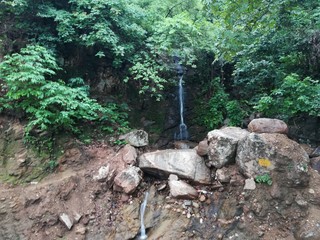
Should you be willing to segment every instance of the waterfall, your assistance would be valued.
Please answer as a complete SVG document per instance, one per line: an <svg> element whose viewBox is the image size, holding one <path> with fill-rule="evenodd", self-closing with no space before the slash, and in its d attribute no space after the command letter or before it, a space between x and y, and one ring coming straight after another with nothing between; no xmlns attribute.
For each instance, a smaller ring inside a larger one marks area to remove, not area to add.
<svg viewBox="0 0 320 240"><path fill-rule="evenodd" d="M180 118L179 133L177 134L175 138L178 140L187 140L188 138L188 133L186 124L184 122L184 97L183 80L183 75L181 75L179 81L179 98L180 114Z"/></svg>
<svg viewBox="0 0 320 240"><path fill-rule="evenodd" d="M140 207L140 217L141 225L140 234L140 238L138 239L143 240L147 239L147 237L144 224L144 215L147 203L148 193L147 191L145 194L145 196L144 200Z"/></svg>
<svg viewBox="0 0 320 240"><path fill-rule="evenodd" d="M189 136L187 129L187 127L184 121L184 96L183 81L183 77L184 71L183 67L180 63L180 58L176 55L173 57L178 76L179 76L179 101L180 115L180 119L179 130L174 135L174 139L177 140L187 140Z"/></svg>

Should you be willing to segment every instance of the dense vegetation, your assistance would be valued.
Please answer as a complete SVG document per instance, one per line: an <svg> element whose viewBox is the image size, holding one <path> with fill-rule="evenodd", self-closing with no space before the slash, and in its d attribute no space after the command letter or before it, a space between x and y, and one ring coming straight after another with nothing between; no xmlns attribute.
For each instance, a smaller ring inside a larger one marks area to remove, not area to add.
<svg viewBox="0 0 320 240"><path fill-rule="evenodd" d="M198 106L194 112L197 123L210 128L219 127L226 118L230 125L239 125L244 117L255 111L269 117L277 117L288 120L302 115L320 117L320 22L320 2L316 0L303 1L299 0L187 0L180 1L166 0L113 0L109 1L91 0L61 0L57 1L13 0L1 0L0 5L0 57L3 61L0 65L1 109L12 109L23 112L29 120L28 131L36 128L44 130L57 131L64 129L78 130L77 125L83 121L102 122L109 125L109 131L118 124L127 125L116 104L100 103L90 97L90 86L86 86L86 71L95 71L89 63L86 70L82 66L76 71L65 65L61 59L81 57L95 60L96 65L110 64L123 81L124 86L131 84L136 87L138 92L160 100L165 88L171 84L175 75L173 56L178 56L182 65L189 71L198 92Z"/></svg>

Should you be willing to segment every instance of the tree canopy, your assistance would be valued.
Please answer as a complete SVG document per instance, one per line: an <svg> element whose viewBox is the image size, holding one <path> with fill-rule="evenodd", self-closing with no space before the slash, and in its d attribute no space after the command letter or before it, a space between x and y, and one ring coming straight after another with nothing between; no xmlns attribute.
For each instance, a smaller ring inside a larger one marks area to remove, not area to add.
<svg viewBox="0 0 320 240"><path fill-rule="evenodd" d="M62 120L56 124L75 124L75 119L94 119L102 109L84 92L68 84L68 79L52 78L56 74L68 72L68 68L58 63L58 59L66 57L74 49L81 49L81 54L92 56L101 62L110 62L115 70L121 71L123 83L131 82L137 87L140 94L146 94L160 100L163 92L167 86L171 84L174 75L173 56L178 56L182 64L196 75L199 92L199 106L196 111L198 122L211 128L219 126L226 117L232 125L240 124L242 118L253 111L258 111L266 116L287 119L302 115L320 117L320 89L319 85L320 45L320 2L316 0L186 0L180 1L160 0L61 0L57 1L13 0L1 0L0 5L0 17L2 24L0 28L0 57L8 55L0 66L3 93L2 97L3 107L18 106L28 113L33 112L29 108L49 110L53 117ZM62 106L58 96L62 89L72 95L78 90L82 99L72 98L71 102L80 100L86 102L97 110L93 112L79 111L75 116L71 107ZM44 126L38 120L43 117L49 112L38 112L31 117L33 125ZM61 111L65 116L56 116L57 110ZM37 106L32 105L36 100L42 100ZM70 78L86 78L80 75Z"/></svg>

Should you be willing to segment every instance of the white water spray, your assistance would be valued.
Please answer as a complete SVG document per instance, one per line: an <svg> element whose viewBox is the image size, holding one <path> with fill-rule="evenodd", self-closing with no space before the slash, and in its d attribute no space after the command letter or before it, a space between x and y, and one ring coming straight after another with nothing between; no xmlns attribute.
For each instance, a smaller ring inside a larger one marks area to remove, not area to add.
<svg viewBox="0 0 320 240"><path fill-rule="evenodd" d="M140 234L140 238L138 239L143 240L147 239L146 230L145 231L144 220L144 215L147 203L148 193L147 191L145 194L145 197L143 202L140 207L140 217L141 225Z"/></svg>
<svg viewBox="0 0 320 240"><path fill-rule="evenodd" d="M184 122L184 104L183 87L183 75L181 75L179 81L179 96L180 114L180 118L179 133L175 135L175 139L180 140L187 140L188 138L188 133L186 124Z"/></svg>

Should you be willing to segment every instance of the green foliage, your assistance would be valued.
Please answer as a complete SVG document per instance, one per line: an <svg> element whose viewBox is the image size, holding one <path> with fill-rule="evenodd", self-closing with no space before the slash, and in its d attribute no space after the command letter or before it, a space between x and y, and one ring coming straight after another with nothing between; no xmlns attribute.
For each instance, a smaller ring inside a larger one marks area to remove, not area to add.
<svg viewBox="0 0 320 240"><path fill-rule="evenodd" d="M259 111L263 113L268 116L274 116L286 119L302 114L313 116L320 116L320 86L319 82L312 79L308 77L302 80L301 81L297 74L291 74L285 78L280 86L272 91L270 95L266 95L261 98L255 108Z"/></svg>
<svg viewBox="0 0 320 240"><path fill-rule="evenodd" d="M114 145L122 146L127 144L126 140L122 140L118 139L114 141L113 142Z"/></svg>
<svg viewBox="0 0 320 240"><path fill-rule="evenodd" d="M130 73L133 79L138 82L139 88L139 94L147 94L155 98L159 101L162 97L161 92L164 88L164 85L167 81L163 78L159 76L164 67L160 65L152 58L146 54L141 55L143 56L136 56L134 60L134 65L130 69ZM124 81L128 81L128 77L127 79Z"/></svg>
<svg viewBox="0 0 320 240"><path fill-rule="evenodd" d="M230 100L232 101L228 101L225 107L226 107L227 116L229 120L228 125L231 126L241 126L242 123L247 114L246 113L245 111L237 100Z"/></svg>
<svg viewBox="0 0 320 240"><path fill-rule="evenodd" d="M197 117L195 120L196 123L204 126L210 129L212 129L220 127L225 119L228 119L228 125L233 126L240 126L246 114L237 100L230 100L229 95L225 91L223 87L220 83L219 78L215 78L210 84L210 90L205 90L205 92L211 91L211 94L208 100L202 99L198 102L198 106L196 112Z"/></svg>
<svg viewBox="0 0 320 240"><path fill-rule="evenodd" d="M270 175L266 173L266 174L256 176L255 179L256 182L258 183L262 183L266 184L270 186L272 185L272 179Z"/></svg>
<svg viewBox="0 0 320 240"><path fill-rule="evenodd" d="M8 89L4 99L6 103L5 107L24 111L30 120L25 131L29 132L35 128L45 131L55 132L62 129L70 130L75 133L79 131L78 125L80 122L101 121L108 122L112 125L116 125L118 120L123 118L115 110L115 106L103 107L93 99L89 98L87 90L84 86L71 87L67 85L61 80L51 81L50 78L56 74L56 70L59 69L54 57L46 48L36 45L29 45L20 52L6 57L4 61L0 64L0 77L4 79ZM81 84L81 79L71 79L70 85ZM125 122L120 122L120 124L125 124Z"/></svg>

